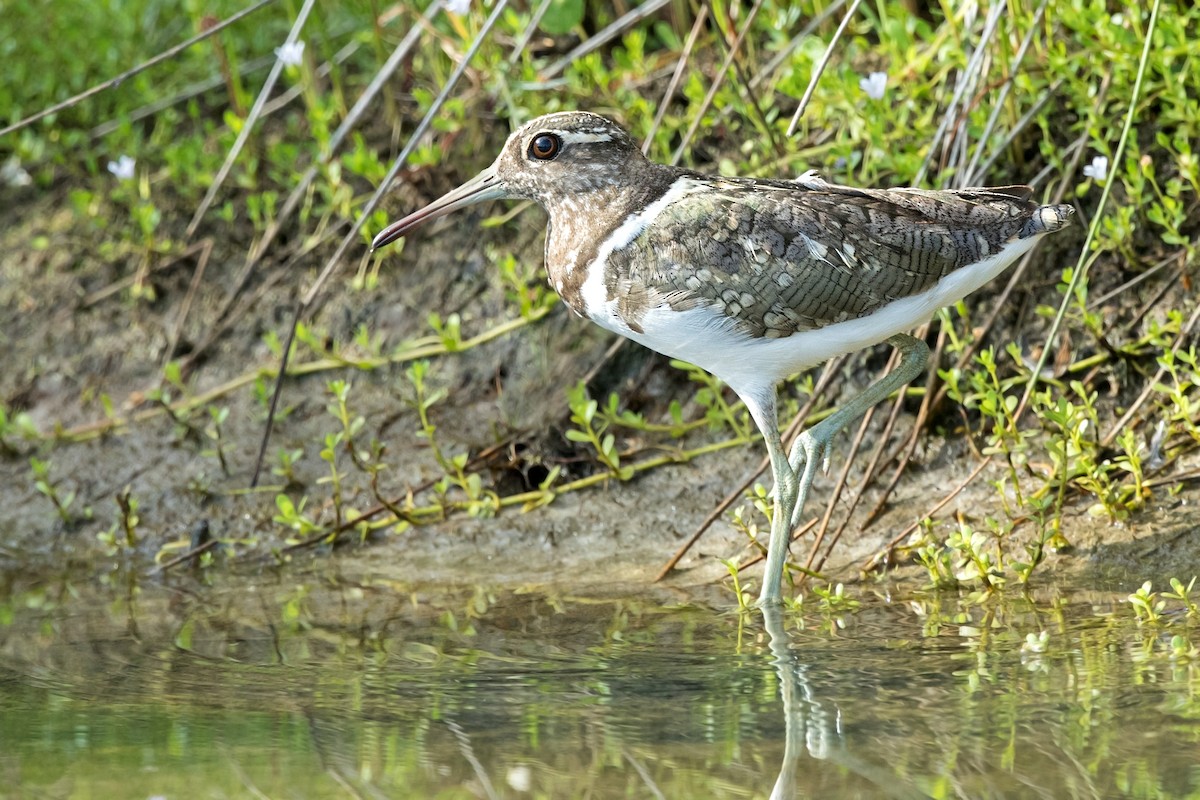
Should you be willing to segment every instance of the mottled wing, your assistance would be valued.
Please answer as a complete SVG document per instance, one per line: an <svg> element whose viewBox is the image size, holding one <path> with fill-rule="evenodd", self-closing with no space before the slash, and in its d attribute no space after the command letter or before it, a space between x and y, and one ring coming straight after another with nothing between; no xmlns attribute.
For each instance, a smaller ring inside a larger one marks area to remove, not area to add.
<svg viewBox="0 0 1200 800"><path fill-rule="evenodd" d="M821 183L708 179L702 191L691 192L666 208L626 246L608 256L608 295L621 298L621 313L634 322L647 306L664 302L679 310L708 305L720 310L753 336L780 337L867 315L893 301L925 291L949 273L1000 251L1007 242L1038 231L1026 231L1038 209L1027 186L954 191L864 190Z"/></svg>

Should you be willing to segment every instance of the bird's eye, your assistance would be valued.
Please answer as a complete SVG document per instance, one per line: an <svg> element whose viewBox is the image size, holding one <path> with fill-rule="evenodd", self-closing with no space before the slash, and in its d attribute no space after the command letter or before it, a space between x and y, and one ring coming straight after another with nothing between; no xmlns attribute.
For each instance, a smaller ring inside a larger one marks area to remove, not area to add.
<svg viewBox="0 0 1200 800"><path fill-rule="evenodd" d="M533 138L529 146L529 156L538 160L551 160L557 156L561 149L562 141L560 137L551 133L540 133Z"/></svg>

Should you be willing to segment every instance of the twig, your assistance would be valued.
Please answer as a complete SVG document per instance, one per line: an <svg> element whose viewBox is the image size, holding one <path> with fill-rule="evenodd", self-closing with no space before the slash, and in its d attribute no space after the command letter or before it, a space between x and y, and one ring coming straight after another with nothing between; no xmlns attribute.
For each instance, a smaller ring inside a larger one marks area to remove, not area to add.
<svg viewBox="0 0 1200 800"><path fill-rule="evenodd" d="M271 3L274 0L261 0L257 3L233 15L210 28L115 77L94 86L70 98L43 110L0 130L0 137L20 129L39 120L75 105L109 88L114 88L143 71L173 57L184 50L218 32Z"/></svg>
<svg viewBox="0 0 1200 800"><path fill-rule="evenodd" d="M940 326L937 344L930 360L930 367L927 377L924 395L912 431L906 441L901 444L900 450L896 457L897 465L887 485L883 490L875 505L864 520L862 527L866 528L882 513L899 481L918 443L920 434L931 410L940 400L940 396L936 394L935 387L939 380L937 366L940 362L947 336L944 326ZM896 411L899 408L902 397L897 399Z"/></svg>
<svg viewBox="0 0 1200 800"><path fill-rule="evenodd" d="M1142 282L1151 277L1174 261L1182 259L1182 252L1178 251L1162 259L1153 266L1145 271L1140 273L1133 278L1119 285L1110 291L1094 299L1090 299L1087 305L1088 310L1096 310L1105 303L1117 296L1124 294Z"/></svg>
<svg viewBox="0 0 1200 800"><path fill-rule="evenodd" d="M974 481L991 462L994 456L989 456L979 463L973 471L948 494L924 515L919 518L893 538L882 550L883 553L890 554L897 544L912 534L920 525L923 519L930 518L944 507ZM871 564L877 560L879 554L877 553L861 565L863 570L870 569Z"/></svg>
<svg viewBox="0 0 1200 800"><path fill-rule="evenodd" d="M171 331L168 337L168 342L163 354L163 365L170 360L175 351L188 314L200 285L213 248L213 240L208 237L199 242L200 254L187 291L181 304Z"/></svg>
<svg viewBox="0 0 1200 800"><path fill-rule="evenodd" d="M560 59L544 70L541 74L543 81L547 81L559 75L567 66L602 46L622 33L623 31L667 5L672 0L649 0L641 5L636 7L623 15L573 49Z"/></svg>
<svg viewBox="0 0 1200 800"><path fill-rule="evenodd" d="M319 165L311 165L299 180L262 236L248 253L241 270L233 281L215 318L224 321L254 271L275 239L299 206L319 172ZM357 124L383 87L419 39L420 26L412 26L362 93L330 138L327 152L322 155L322 163L328 162L337 152L345 139ZM219 324L189 355L188 363L193 363L225 329ZM426 19L440 10L440 2L435 2L425 12ZM311 242L305 253L316 245Z"/></svg>
<svg viewBox="0 0 1200 800"><path fill-rule="evenodd" d="M234 143L208 189L186 230L185 237L190 238L195 232L208 209L214 200L251 133L283 68L283 61L277 58L270 71L256 99L255 103L243 124ZM286 38L283 46L287 47L295 43L315 3L315 0L305 0Z"/></svg>
<svg viewBox="0 0 1200 800"><path fill-rule="evenodd" d="M968 166L961 174L964 179L959 186L970 186L986 172L986 168L976 168L994 128L1009 93L1013 87L1015 78L1038 29L1048 4L1049 0L1042 0L1019 47L1016 55L1009 69L1009 74L993 104L992 111L979 138L972 158ZM997 147L997 152L1003 149Z"/></svg>
<svg viewBox="0 0 1200 800"><path fill-rule="evenodd" d="M510 67L516 64L517 61L525 49L553 0L541 0L540 4L534 13L525 29L515 45L508 61Z"/></svg>
<svg viewBox="0 0 1200 800"><path fill-rule="evenodd" d="M506 7L508 0L499 0L469 48L446 82L442 90L416 128L380 185L368 200L351 229L330 258L314 283L296 306L280 360L279 377L285 374L289 351L295 336L297 325L336 268L350 245L358 240L359 232L369 219L421 138L463 74L484 40ZM282 380L277 380L273 393L250 486L256 486L259 477L283 384Z"/></svg>
<svg viewBox="0 0 1200 800"><path fill-rule="evenodd" d="M749 440L739 436L690 449L673 451L637 462L629 465L635 475L671 464L686 463L698 457L745 445ZM407 521L415 525L428 518L444 519L447 511L462 510L468 507L468 502L452 501L403 509L401 516L375 522L376 527L390 525L394 521ZM287 552L337 538L340 534L365 522L369 516L374 517L379 513L379 508L374 508L329 528L322 530L305 540L287 546L282 552ZM602 471L554 487L548 490L550 494L556 496L607 483L615 478L611 472ZM546 501L547 491L537 489L495 498L495 510L527 505L531 503L540 504Z"/></svg>
<svg viewBox="0 0 1200 800"><path fill-rule="evenodd" d="M85 295L80 302L79 308L87 308L133 285L137 276L131 274ZM155 274L160 273L196 254L201 248L202 244L195 244L167 258L152 269Z"/></svg>
<svg viewBox="0 0 1200 800"><path fill-rule="evenodd" d="M681 54L669 83L658 106L657 111L642 146L642 154L648 155L655 135L661 124L671 100L675 94L681 81L693 48L709 12L709 7L706 2L701 7L686 40Z"/></svg>
<svg viewBox="0 0 1200 800"><path fill-rule="evenodd" d="M703 120L706 112L713 101L727 74L730 65L733 61L762 4L763 0L756 0L747 15L745 22L728 51L720 67L716 72L709 88L698 109L693 112L693 118L678 147L672 156L670 163L673 165L678 164Z"/></svg>
<svg viewBox="0 0 1200 800"><path fill-rule="evenodd" d="M751 79L749 83L750 90L757 89L762 83L770 78L785 62L789 60L804 38L840 9L845 4L846 0L837 0L814 17L789 41L787 45L768 61Z"/></svg>
<svg viewBox="0 0 1200 800"><path fill-rule="evenodd" d="M1116 423L1100 440L1100 445L1108 448L1122 430L1133 418L1137 414L1141 407L1155 391L1155 386L1160 384L1166 373L1165 367L1160 366L1153 378L1145 384L1144 388L1140 395ZM1199 303L1175 339L1171 349L1177 349L1184 339L1189 336L1200 318L1200 305Z"/></svg>
<svg viewBox="0 0 1200 800"><path fill-rule="evenodd" d="M980 167L978 175L973 174L969 175L969 184L959 184L963 185L970 185L987 173L998 158L1023 131L1029 125L1048 103L1063 83L1061 79L1054 82L1026 113L1022 116L988 158Z"/></svg>
<svg viewBox="0 0 1200 800"><path fill-rule="evenodd" d="M253 369L204 392L187 396L168 405L159 404L123 417L112 417L45 435L47 439L76 442L86 441L168 413L175 414L192 411L260 379L278 378L271 369L263 367ZM438 337L431 336L412 341L406 349L383 356L375 356L353 360L337 357L330 357L288 366L288 375L294 377L316 374L349 366L365 370L422 359L446 355L450 352ZM529 316L510 319L458 344L455 353L482 345L539 320L549 312L549 306L533 310Z"/></svg>
<svg viewBox="0 0 1200 800"><path fill-rule="evenodd" d="M877 407L871 407L864 414L847 455L842 459L843 465L822 515L819 519L819 526L813 540L804 568L806 573L812 569L818 552L825 538L835 508L848 479L851 468L867 431L870 427ZM844 518L848 521L852 508ZM836 542L836 537L830 544L830 549ZM903 397L903 389L900 396Z"/></svg>
<svg viewBox="0 0 1200 800"><path fill-rule="evenodd" d="M1182 249L1175 254L1176 258L1183 263L1176 269L1171 277L1163 282L1159 287L1128 320L1122 323L1122 331L1129 332L1140 326L1145 316L1153 310L1159 307L1159 304L1167 294L1182 278L1187 268L1185 256L1186 252Z"/></svg>
<svg viewBox="0 0 1200 800"><path fill-rule="evenodd" d="M362 46L362 41L354 40L341 47L329 60L321 63L314 71L316 76L323 79L332 74L334 65L341 65L357 52ZM265 105L262 112L263 117L270 116L303 95L305 88L303 82L297 82L277 97L268 101Z"/></svg>
<svg viewBox="0 0 1200 800"><path fill-rule="evenodd" d="M225 85L225 78L219 74L186 87L174 95L148 103L115 119L108 120L96 126L89 131L89 136L94 139L102 138L130 123L151 117L166 109L194 98ZM275 61L274 54L247 61L239 65L238 76L248 76L268 67Z"/></svg>
<svg viewBox="0 0 1200 800"><path fill-rule="evenodd" d="M885 462L882 458L887 443L903 408L905 393L901 392L896 399L880 437L880 443L876 448L841 522L819 560L807 562L806 567L816 572L820 572L851 521L853 513L875 477L878 466ZM935 350L930 359L931 367L927 376L924 394L912 431L906 442L901 444L898 455L891 456L898 461L890 484L884 491L883 496L861 526L864 530L877 512L881 509L903 473L915 448L928 416L932 386L937 381L937 369L946 339L945 331L941 329ZM829 507L819 536L823 536L833 506ZM922 339L927 333L930 326L924 325L917 334Z"/></svg>
<svg viewBox="0 0 1200 800"><path fill-rule="evenodd" d="M1000 16L1007 7L1007 3L996 3L990 10L980 41L960 76L960 80L939 126L931 140L925 157L913 181L913 185L920 185L937 150L950 125L968 88L974 84L974 80L981 66L986 49L985 43L990 40Z"/></svg>
<svg viewBox="0 0 1200 800"><path fill-rule="evenodd" d="M150 571L147 575L152 576L160 574L182 563L195 558L221 544L220 540L214 538L196 547L189 550L182 554L159 565Z"/></svg>
<svg viewBox="0 0 1200 800"><path fill-rule="evenodd" d="M809 83L789 124L786 134L789 138L794 135L798 123L806 108L827 65L831 58L835 47L862 0L854 0L827 46L821 59L815 67Z"/></svg>
<svg viewBox="0 0 1200 800"><path fill-rule="evenodd" d="M1068 307L1072 301L1080 281L1084 279L1088 270L1090 246L1096 235L1115 180L1105 181L1104 189L1069 283L1046 338L1047 343L1053 342L1062 325ZM1154 0L1136 76L1120 138L1112 156L1113 163L1121 163L1138 105L1157 21L1161 0ZM1034 393L1051 348L1044 347L1014 416L1014 422L1020 419Z"/></svg>
<svg viewBox="0 0 1200 800"><path fill-rule="evenodd" d="M181 376L188 377L202 360L209 347L256 306L259 301L280 282L289 276L288 267L299 262L310 249L311 242L306 242L304 250L294 254L280 267L266 274L251 293L240 295L238 303L232 307L222 306L220 316L205 328L198 342L194 343L191 350L179 359Z"/></svg>

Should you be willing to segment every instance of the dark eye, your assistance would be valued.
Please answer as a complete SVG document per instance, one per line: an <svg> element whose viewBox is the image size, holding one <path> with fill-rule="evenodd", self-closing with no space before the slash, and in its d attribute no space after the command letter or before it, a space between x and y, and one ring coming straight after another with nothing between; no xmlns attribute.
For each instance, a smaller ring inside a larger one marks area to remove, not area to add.
<svg viewBox="0 0 1200 800"><path fill-rule="evenodd" d="M534 137L529 146L529 154L532 158L540 160L550 160L557 156L560 151L562 145L562 141L560 137L551 133L540 133Z"/></svg>

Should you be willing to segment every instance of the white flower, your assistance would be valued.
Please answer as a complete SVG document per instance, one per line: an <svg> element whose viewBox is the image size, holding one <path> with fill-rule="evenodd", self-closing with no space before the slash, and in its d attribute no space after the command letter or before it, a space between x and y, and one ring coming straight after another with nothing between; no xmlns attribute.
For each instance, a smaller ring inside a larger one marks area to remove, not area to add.
<svg viewBox="0 0 1200 800"><path fill-rule="evenodd" d="M1165 419L1161 419L1158 424L1151 439L1149 447L1149 453L1143 464L1147 470L1152 470L1157 469L1165 465L1165 459L1163 455L1163 447L1167 438L1168 430Z"/></svg>
<svg viewBox="0 0 1200 800"><path fill-rule="evenodd" d="M122 154L117 161L110 161L107 166L108 171L121 181L128 181L133 179L135 175L135 170L136 160L130 156Z"/></svg>
<svg viewBox="0 0 1200 800"><path fill-rule="evenodd" d="M1091 163L1083 167L1083 172L1084 176L1102 182L1106 179L1109 161L1106 156L1095 156Z"/></svg>
<svg viewBox="0 0 1200 800"><path fill-rule="evenodd" d="M860 79L859 84L860 88L865 92L870 99L877 100L881 99L884 95L887 82L887 72L872 72L866 77Z"/></svg>
<svg viewBox="0 0 1200 800"><path fill-rule="evenodd" d="M446 0L445 10L450 13L457 15L464 15L468 13L470 6L470 0Z"/></svg>
<svg viewBox="0 0 1200 800"><path fill-rule="evenodd" d="M286 43L279 47L275 48L275 53L278 59L282 62L284 66L297 66L301 63L305 45L304 41L298 41L291 43Z"/></svg>
<svg viewBox="0 0 1200 800"><path fill-rule="evenodd" d="M506 780L510 787L519 792L528 792L531 787L531 771L529 767L525 765L518 765L509 768L506 775Z"/></svg>
<svg viewBox="0 0 1200 800"><path fill-rule="evenodd" d="M32 183L32 179L28 172L22 167L19 157L14 154L8 159L0 169L0 183L11 187L18 188L27 186Z"/></svg>

